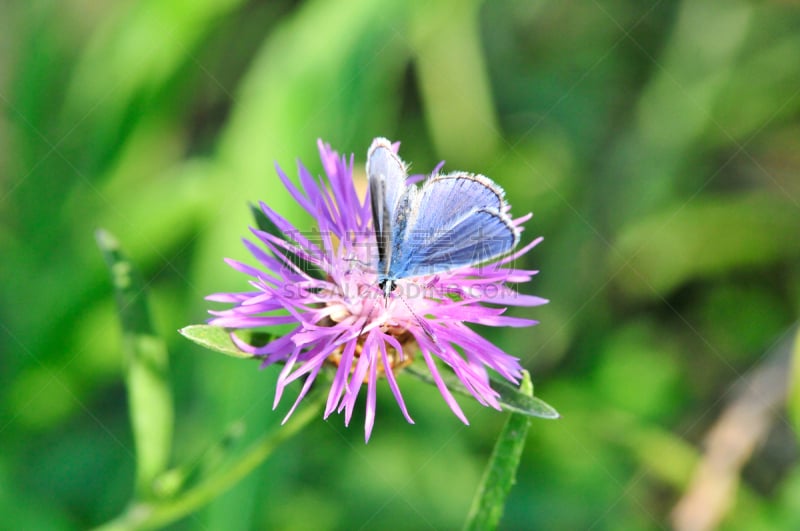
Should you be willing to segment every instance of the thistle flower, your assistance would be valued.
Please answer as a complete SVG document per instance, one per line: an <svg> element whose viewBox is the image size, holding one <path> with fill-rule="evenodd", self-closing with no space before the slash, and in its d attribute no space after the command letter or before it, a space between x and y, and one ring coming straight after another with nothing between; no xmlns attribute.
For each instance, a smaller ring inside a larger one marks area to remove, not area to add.
<svg viewBox="0 0 800 531"><path fill-rule="evenodd" d="M407 422L413 423L394 375L420 355L448 406L463 423L469 422L442 379L441 365L448 366L479 403L499 410L498 393L489 386L489 368L508 380L518 384L522 369L517 358L508 355L466 325L526 327L537 322L503 315L507 306L535 306L548 302L541 298L517 293L509 284L526 282L537 272L513 268L512 263L540 242L541 237L489 266L463 267L439 274L397 280L394 291L387 296L379 286L376 270L376 240L369 197L359 199L353 179L353 155L348 161L319 140L318 145L325 176L318 180L299 162L299 189L277 165L278 177L299 205L313 217L317 226L311 231L303 232L262 202L259 207L274 230L251 229L259 243L243 242L260 264L259 268L226 258L228 265L251 277L252 291L209 295L208 300L233 304L229 309L211 312L210 324L233 329L293 325L289 332L263 346L253 346L230 334L240 350L263 358L262 366L284 364L277 383L274 407L278 405L286 387L296 380L304 380L287 420L326 365L335 371L324 414L325 419L333 412L344 412L345 424L349 424L362 385L367 385L365 437L368 441L374 424L377 386L385 378ZM511 221L518 231L530 214ZM423 177L417 176L408 180L413 183Z"/></svg>

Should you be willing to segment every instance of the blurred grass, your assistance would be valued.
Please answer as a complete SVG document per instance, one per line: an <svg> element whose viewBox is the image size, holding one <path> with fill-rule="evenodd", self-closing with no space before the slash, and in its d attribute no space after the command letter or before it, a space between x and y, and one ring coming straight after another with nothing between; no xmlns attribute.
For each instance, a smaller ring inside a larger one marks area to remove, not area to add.
<svg viewBox="0 0 800 531"><path fill-rule="evenodd" d="M800 92L800 10L790 2L599 2L580 4L533 2L426 2L173 0L105 3L43 0L0 4L0 106L0 364L0 520L17 528L82 529L117 515L132 491L133 447L122 384L121 340L102 260L92 236L99 225L112 230L145 273L157 329L167 341L176 405L175 456L196 456L233 421L245 421L247 440L283 417L270 409L276 372L204 354L174 331L205 316L204 294L244 288L243 279L224 266L223 256L248 260L239 240L251 222L247 203L264 200L301 226L308 225L274 176L274 161L292 175L296 157L318 174L317 137L362 161L373 136L398 138L415 171L425 172L446 157L446 168L486 173L504 187L517 215L535 212L523 238L546 237L525 264L542 272L525 290L552 300L547 307L517 312L542 321L539 327L488 333L531 370L537 392L565 416L556 423L534 422L501 528L655 528L665 524L703 454L702 438L736 392L733 388L797 322L800 293ZM336 417L318 422L236 489L176 528L247 529L453 528L461 525L503 417L463 401L472 426L463 428L432 389L403 376L400 382L417 425L406 425L386 389L380 392L376 430L368 447ZM752 455L723 526L794 529L800 521L797 438L786 430L787 410L779 410L764 448Z"/></svg>

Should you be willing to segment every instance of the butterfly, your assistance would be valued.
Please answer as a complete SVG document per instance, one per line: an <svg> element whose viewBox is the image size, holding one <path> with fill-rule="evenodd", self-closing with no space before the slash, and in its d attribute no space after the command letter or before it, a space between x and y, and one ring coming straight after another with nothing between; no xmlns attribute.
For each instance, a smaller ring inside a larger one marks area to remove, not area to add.
<svg viewBox="0 0 800 531"><path fill-rule="evenodd" d="M378 284L387 299L400 279L436 274L487 261L505 254L518 245L520 234L508 213L509 208L503 189L486 176L458 171L453 173L432 175L420 186L408 183L407 166L394 151L389 140L380 137L374 139L367 153L367 172L374 230L376 235L378 256L377 262Z"/></svg>

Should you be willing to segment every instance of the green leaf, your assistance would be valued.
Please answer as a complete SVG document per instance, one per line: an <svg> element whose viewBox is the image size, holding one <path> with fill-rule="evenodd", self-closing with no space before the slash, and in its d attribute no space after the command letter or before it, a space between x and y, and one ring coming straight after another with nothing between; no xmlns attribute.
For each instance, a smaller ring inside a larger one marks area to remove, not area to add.
<svg viewBox="0 0 800 531"><path fill-rule="evenodd" d="M179 330L179 333L188 339L204 347L232 357L243 359L261 359L260 357L241 351L234 343L230 337L231 330L221 327L209 325L190 325ZM248 330L237 330L235 333L241 340L251 345L258 346L267 344L274 337L263 332Z"/></svg>
<svg viewBox="0 0 800 531"><path fill-rule="evenodd" d="M502 515L506 499L515 480L516 473L524 447L528 430L532 421L529 415L517 413L512 413L503 428L499 436L470 509L464 529L472 530L495 529ZM533 393L533 388L528 371L524 371L523 378L519 393L532 399Z"/></svg>
<svg viewBox="0 0 800 531"><path fill-rule="evenodd" d="M504 410L532 417L552 419L560 418L559 413L551 406L542 400L533 396L533 391L529 394L515 387L507 381L493 375L490 378L492 388L500 394L499 402ZM456 375L451 372L441 371L442 380L450 390L472 397L472 393L463 385ZM429 384L435 385L435 381L425 365L416 362L403 370Z"/></svg>
<svg viewBox="0 0 800 531"><path fill-rule="evenodd" d="M794 426L796 433L800 439L800 327L797 327L791 350L790 378L788 396L788 406L791 420Z"/></svg>
<svg viewBox="0 0 800 531"><path fill-rule="evenodd" d="M123 348L125 359L125 373L132 427L137 456L136 487L138 497L146 499L152 496L154 479L166 469L171 450L174 415L171 391L168 382L168 355L165 343L154 333L145 296L145 284L133 265L122 252L116 239L109 233L99 229L96 233L96 239L109 269L116 296L118 311L122 326Z"/></svg>
<svg viewBox="0 0 800 531"><path fill-rule="evenodd" d="M490 377L491 387L500 393L500 402L504 410L533 417L552 419L560 418L560 414L553 407L542 400L534 396L532 387L529 395L523 388L518 389L505 380L493 376Z"/></svg>

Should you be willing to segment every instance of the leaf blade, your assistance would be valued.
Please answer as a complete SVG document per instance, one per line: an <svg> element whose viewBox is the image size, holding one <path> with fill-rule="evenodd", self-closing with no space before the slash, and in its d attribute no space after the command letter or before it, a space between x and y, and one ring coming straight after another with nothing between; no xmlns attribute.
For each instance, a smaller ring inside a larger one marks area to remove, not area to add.
<svg viewBox="0 0 800 531"><path fill-rule="evenodd" d="M262 359L259 356L242 351L235 344L230 337L231 331L225 328L221 327L203 324L186 326L178 331L181 335L203 347L235 358L244 359ZM248 330L237 330L236 333L239 338L252 345L261 345L265 344L273 338L270 335L260 332Z"/></svg>
<svg viewBox="0 0 800 531"><path fill-rule="evenodd" d="M116 239L108 232L101 229L96 232L96 241L102 252L112 278L122 330L125 365L125 378L129 401L129 409L136 452L136 490L139 497L148 498L153 496L154 481L168 466L171 449L174 419L172 396L168 378L168 353L164 341L154 332L145 295L145 285L137 270L122 251Z"/></svg>

